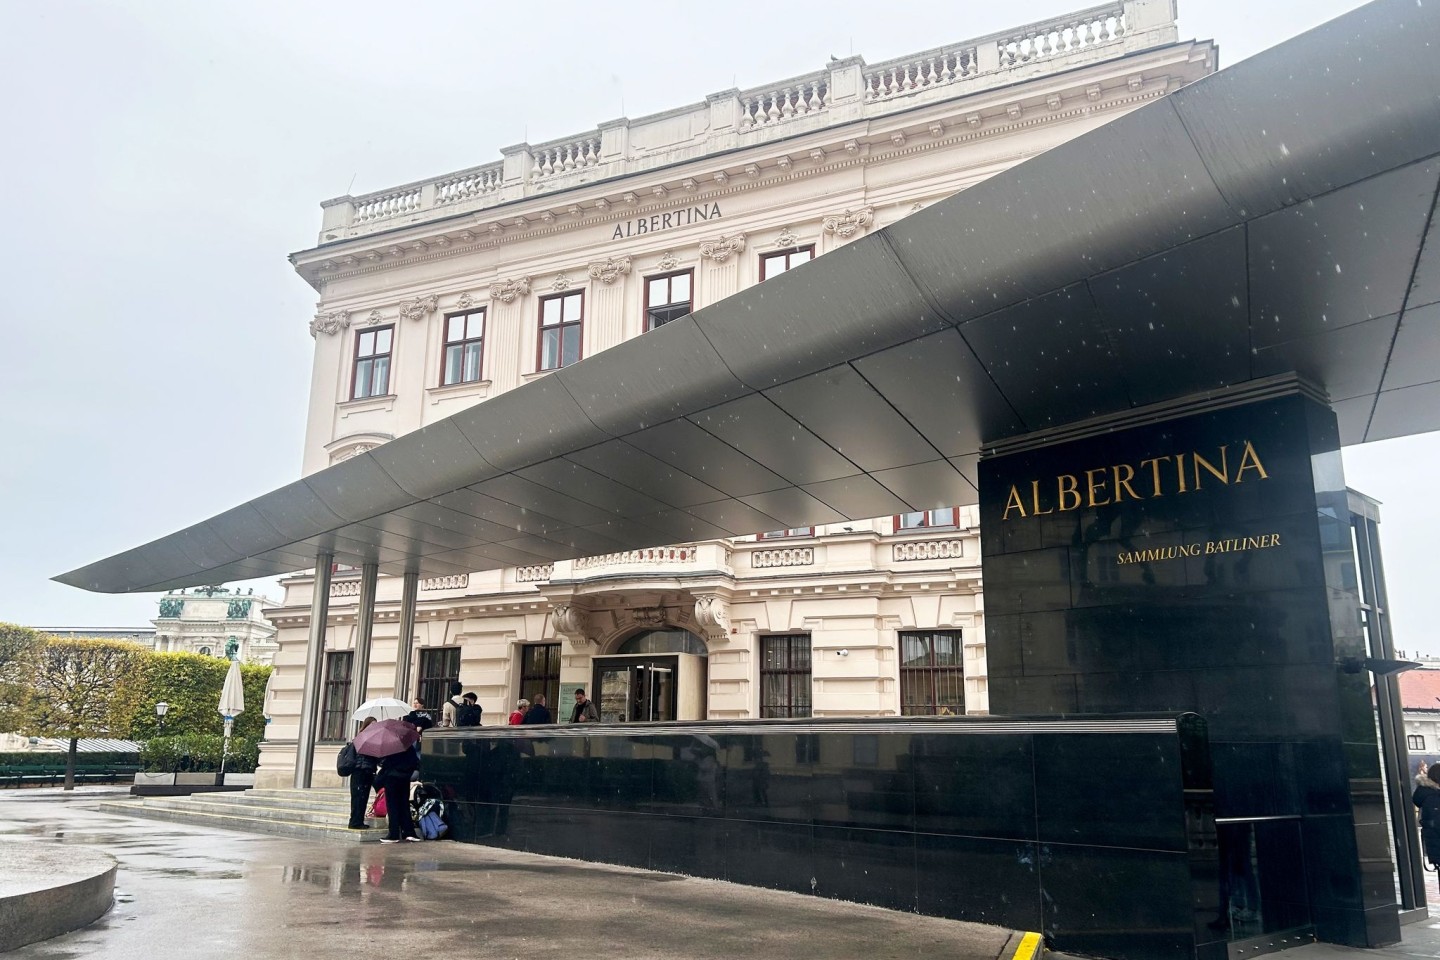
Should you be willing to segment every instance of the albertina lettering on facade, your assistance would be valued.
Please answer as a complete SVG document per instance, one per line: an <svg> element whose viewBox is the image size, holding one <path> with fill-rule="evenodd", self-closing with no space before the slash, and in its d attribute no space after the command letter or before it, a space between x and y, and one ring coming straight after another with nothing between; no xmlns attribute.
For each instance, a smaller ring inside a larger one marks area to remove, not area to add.
<svg viewBox="0 0 1440 960"><path fill-rule="evenodd" d="M1230 471L1229 445L1221 445L1213 458L1194 452L1152 457L1140 461L1138 465L1120 464L1083 470L1083 490L1079 474L1061 474L1054 478L1054 500L1048 498L1052 484L1046 483L1043 493L1041 480L1032 480L1027 499L1016 484L1010 487L1002 520L1009 520L1013 510L1022 518L1124 502L1127 498L1135 500L1162 497L1167 493L1182 494L1201 490L1207 477L1226 485L1245 482L1247 471L1253 471L1254 479L1268 479L1268 475L1252 443L1246 439L1234 473Z"/></svg>
<svg viewBox="0 0 1440 960"><path fill-rule="evenodd" d="M697 206L670 212L658 213L646 218L632 219L616 225L612 234L611 240L642 236L651 233L701 222L721 218L722 212L718 202L713 202L708 206Z"/></svg>

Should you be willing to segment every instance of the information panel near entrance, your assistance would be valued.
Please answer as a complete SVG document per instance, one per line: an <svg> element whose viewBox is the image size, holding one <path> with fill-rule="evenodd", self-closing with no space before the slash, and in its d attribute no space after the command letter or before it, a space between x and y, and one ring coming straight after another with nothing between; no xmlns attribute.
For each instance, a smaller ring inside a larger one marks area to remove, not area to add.
<svg viewBox="0 0 1440 960"><path fill-rule="evenodd" d="M1026 716L1191 709L1207 719L1212 743L1217 830L1209 868L1215 880L1198 899L1193 920L1197 955L1212 956L1214 947L1311 927L1320 939L1370 947L1398 941L1399 934L1368 675L1342 670L1341 660L1368 656L1360 630L1346 497L1333 412L1292 385L1287 393L1167 420L1114 425L1063 442L1019 442L980 462L980 485L991 712ZM1116 896L1151 902L1165 895L1119 863L1106 868ZM1119 795L1146 788L1117 767L1113 787Z"/></svg>

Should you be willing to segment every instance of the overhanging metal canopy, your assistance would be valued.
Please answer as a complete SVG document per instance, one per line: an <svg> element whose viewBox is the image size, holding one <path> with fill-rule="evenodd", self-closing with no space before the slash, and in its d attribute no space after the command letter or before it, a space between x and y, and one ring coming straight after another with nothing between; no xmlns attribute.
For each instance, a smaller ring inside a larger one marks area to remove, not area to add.
<svg viewBox="0 0 1440 960"><path fill-rule="evenodd" d="M305 570L322 550L347 563L377 562L383 572L443 575L975 502L975 466L984 443L1294 371L1329 393L1347 444L1440 429L1440 225L1434 215L1440 178L1440 4L1381 0L1191 86L775 279L167 537L57 577L60 582L103 592L154 591Z"/></svg>

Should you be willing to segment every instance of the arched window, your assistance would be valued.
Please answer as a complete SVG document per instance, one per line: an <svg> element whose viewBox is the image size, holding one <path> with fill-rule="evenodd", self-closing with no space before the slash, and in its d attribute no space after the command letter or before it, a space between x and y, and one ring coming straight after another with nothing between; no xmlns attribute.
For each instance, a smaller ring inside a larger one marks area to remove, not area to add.
<svg viewBox="0 0 1440 960"><path fill-rule="evenodd" d="M676 628L645 630L626 639L617 650L616 654L658 654L681 653L699 656L708 656L708 649L703 639L688 631Z"/></svg>

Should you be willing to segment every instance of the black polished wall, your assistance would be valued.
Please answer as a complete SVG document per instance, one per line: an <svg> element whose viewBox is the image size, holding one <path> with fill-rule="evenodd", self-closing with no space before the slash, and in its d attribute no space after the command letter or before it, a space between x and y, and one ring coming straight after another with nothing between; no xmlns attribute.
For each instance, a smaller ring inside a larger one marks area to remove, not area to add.
<svg viewBox="0 0 1440 960"><path fill-rule="evenodd" d="M449 799L452 834L456 840L718 879L1020 929L1058 931L1061 949L1136 960L1225 956L1196 949L1217 909L1209 766L1203 721L1193 717L1035 722L962 718L868 721L758 721L727 723L490 728L428 732L424 739L423 777L438 783Z"/></svg>
<svg viewBox="0 0 1440 960"><path fill-rule="evenodd" d="M1252 931L1235 925L1230 938L1311 922L1321 940L1376 947L1399 939L1368 677L1336 667L1346 657L1364 657L1353 574L1349 520L1334 416L1327 408L1296 394L990 458L979 464L990 703L995 714L1035 715L1192 710L1207 718L1212 743L1217 818L1240 822L1229 834L1260 858L1265 916ZM1059 510L1061 475L1076 477L1077 509ZM1228 483L1194 464L1194 452L1222 468ZM1128 465L1137 473L1127 492L1116 483ZM1251 468L1236 476L1248 441L1253 452ZM1187 456L1183 493L1174 462ZM1136 776L1118 782L1120 792L1137 787ZM1297 874L1285 882L1263 882L1287 871Z"/></svg>

